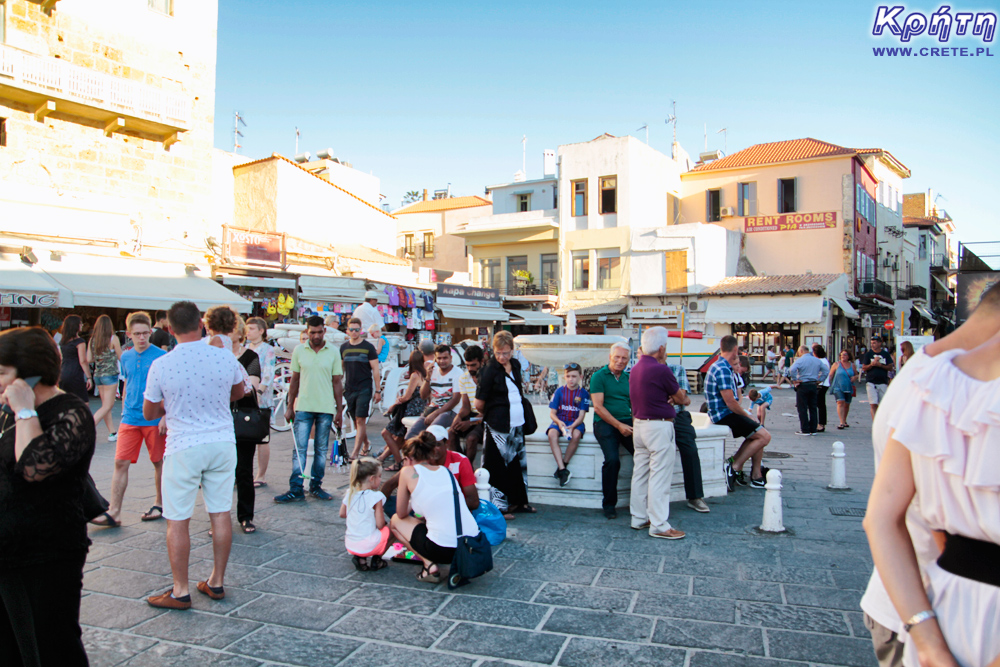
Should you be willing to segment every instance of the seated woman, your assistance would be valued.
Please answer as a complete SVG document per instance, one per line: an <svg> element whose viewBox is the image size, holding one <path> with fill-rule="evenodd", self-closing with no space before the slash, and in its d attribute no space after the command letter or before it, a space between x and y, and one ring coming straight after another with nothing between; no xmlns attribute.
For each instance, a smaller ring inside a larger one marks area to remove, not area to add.
<svg viewBox="0 0 1000 667"><path fill-rule="evenodd" d="M394 457L394 465L386 468L386 472L398 472L402 467L401 449L407 428L401 421L406 417L418 417L422 415L427 403L424 399L420 398L420 388L426 376L423 353L416 351L411 354L409 362L409 379L407 387L403 394L399 396L387 412L390 417L389 424L382 430L381 434L387 446L378 456L379 463L383 463L390 454Z"/></svg>
<svg viewBox="0 0 1000 667"><path fill-rule="evenodd" d="M424 566L417 577L419 581L436 584L442 580L438 564L451 564L458 542L455 512L457 484L446 466L432 464L438 442L431 433L424 432L404 443L403 453L409 462L400 473L396 512L391 519L391 529L396 538L421 558ZM478 536L479 528L466 503L458 502L462 536ZM409 516L411 509L421 518Z"/></svg>

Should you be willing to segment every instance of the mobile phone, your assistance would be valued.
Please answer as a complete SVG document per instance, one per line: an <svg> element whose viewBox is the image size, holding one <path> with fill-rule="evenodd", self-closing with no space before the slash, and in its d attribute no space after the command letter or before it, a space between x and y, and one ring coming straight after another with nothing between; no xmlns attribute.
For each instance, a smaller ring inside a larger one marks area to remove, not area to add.
<svg viewBox="0 0 1000 667"><path fill-rule="evenodd" d="M33 376L23 379L31 388L34 388L41 378L40 376ZM0 408L4 412L8 414L13 414L13 410L5 402Z"/></svg>

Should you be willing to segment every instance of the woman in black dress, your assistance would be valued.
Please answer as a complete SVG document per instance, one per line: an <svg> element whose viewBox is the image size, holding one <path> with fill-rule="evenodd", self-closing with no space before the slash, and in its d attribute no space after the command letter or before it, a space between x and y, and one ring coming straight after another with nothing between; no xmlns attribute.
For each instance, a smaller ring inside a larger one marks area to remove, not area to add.
<svg viewBox="0 0 1000 667"><path fill-rule="evenodd" d="M254 456L259 442L238 440L236 444L237 452L237 464L235 472L235 478L237 494L237 519L244 533L253 533L257 530L253 523L255 503L254 470ZM246 371L255 390L234 403L232 407L254 408L258 407L256 388L260 387L261 369L257 353L246 347L246 326L242 317L236 314L236 325L230 336L233 352Z"/></svg>
<svg viewBox="0 0 1000 667"><path fill-rule="evenodd" d="M61 330L62 336L59 347L62 355L61 370L58 384L59 388L68 393L78 396L89 409L89 393L93 388L92 380L87 359L87 347L86 342L80 335L82 321L80 317L75 315L69 315L64 320Z"/></svg>
<svg viewBox="0 0 1000 667"><path fill-rule="evenodd" d="M57 345L43 328L17 328L0 334L0 404L9 409L0 414L0 665L48 665L75 666L88 664L81 637L79 614L84 564L90 543L82 504L95 443L94 417L79 397L56 388L61 373ZM33 389L24 379L38 379Z"/></svg>

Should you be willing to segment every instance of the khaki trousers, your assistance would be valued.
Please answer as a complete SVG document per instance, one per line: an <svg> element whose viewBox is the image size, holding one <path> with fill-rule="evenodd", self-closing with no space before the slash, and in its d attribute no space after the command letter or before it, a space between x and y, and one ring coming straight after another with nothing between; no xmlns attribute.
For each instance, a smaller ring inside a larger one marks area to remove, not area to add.
<svg viewBox="0 0 1000 667"><path fill-rule="evenodd" d="M671 486L676 456L674 422L633 419L634 464L631 486L630 506L632 526L640 526L648 520L650 524L650 532L664 532L671 529L668 519Z"/></svg>
<svg viewBox="0 0 1000 667"><path fill-rule="evenodd" d="M871 634L874 651L880 667L902 667L904 643L899 640L898 634L881 625L865 613L864 618L864 624Z"/></svg>

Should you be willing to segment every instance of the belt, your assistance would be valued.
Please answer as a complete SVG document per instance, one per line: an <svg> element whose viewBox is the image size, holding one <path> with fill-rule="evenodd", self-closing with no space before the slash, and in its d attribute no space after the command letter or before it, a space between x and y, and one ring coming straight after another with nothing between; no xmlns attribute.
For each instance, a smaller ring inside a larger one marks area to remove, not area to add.
<svg viewBox="0 0 1000 667"><path fill-rule="evenodd" d="M943 552L937 562L942 569L958 576L1000 588L1000 570L996 567L996 563L1000 562L1000 545L959 535L946 534L946 544Z"/></svg>
<svg viewBox="0 0 1000 667"><path fill-rule="evenodd" d="M673 422L675 418L651 418L647 419L641 418L635 418L635 420L640 421L660 421Z"/></svg>

